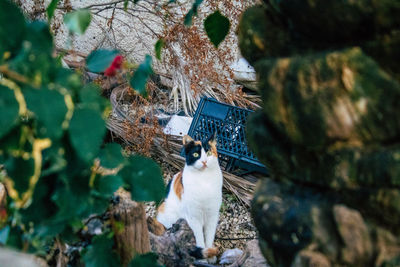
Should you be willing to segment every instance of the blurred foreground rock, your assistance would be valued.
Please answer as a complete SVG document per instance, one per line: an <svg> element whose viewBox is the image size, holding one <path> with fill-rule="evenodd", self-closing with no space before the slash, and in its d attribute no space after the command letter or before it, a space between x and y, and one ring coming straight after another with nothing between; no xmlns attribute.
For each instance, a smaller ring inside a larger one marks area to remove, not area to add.
<svg viewBox="0 0 400 267"><path fill-rule="evenodd" d="M15 267L27 266L34 267L46 267L48 266L45 260L42 259L29 254L23 253L18 252L10 249L4 248L0 248L0 266Z"/></svg>
<svg viewBox="0 0 400 267"><path fill-rule="evenodd" d="M397 15L400 5L399 1L271 0L264 0L264 5L251 8L244 13L238 30L241 53L255 67L263 100L262 109L251 116L247 126L248 142L258 158L268 166L271 176L259 182L252 204L252 213L260 235L261 250L272 266L400 266L400 126L400 54L398 49L400 42L400 21Z"/></svg>

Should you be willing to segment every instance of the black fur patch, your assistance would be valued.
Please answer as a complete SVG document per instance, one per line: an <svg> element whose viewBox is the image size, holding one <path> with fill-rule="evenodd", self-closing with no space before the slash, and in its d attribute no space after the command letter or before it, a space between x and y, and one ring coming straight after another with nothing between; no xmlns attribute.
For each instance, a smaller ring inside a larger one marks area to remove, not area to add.
<svg viewBox="0 0 400 267"><path fill-rule="evenodd" d="M197 247L193 247L195 248L190 248L189 251L189 255L197 259L202 259L204 258L203 253L203 248Z"/></svg>
<svg viewBox="0 0 400 267"><path fill-rule="evenodd" d="M165 198L167 198L169 194L171 186L172 180L174 179L171 179L168 183L166 189L166 194Z"/></svg>
<svg viewBox="0 0 400 267"><path fill-rule="evenodd" d="M206 141L202 141L202 145L206 153L207 152L211 150L211 147L209 143L210 141L214 141L215 136L213 133Z"/></svg>
<svg viewBox="0 0 400 267"><path fill-rule="evenodd" d="M197 144L196 144L192 141L185 146L185 153L186 163L188 166L192 165L200 158L201 154L201 145ZM193 156L194 153L197 153L198 155L197 157Z"/></svg>

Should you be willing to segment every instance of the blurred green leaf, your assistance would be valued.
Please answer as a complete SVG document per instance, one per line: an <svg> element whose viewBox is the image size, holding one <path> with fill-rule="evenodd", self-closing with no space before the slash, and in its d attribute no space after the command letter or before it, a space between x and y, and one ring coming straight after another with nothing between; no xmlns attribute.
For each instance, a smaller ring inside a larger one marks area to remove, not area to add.
<svg viewBox="0 0 400 267"><path fill-rule="evenodd" d="M81 104L85 107L91 108L100 112L103 112L105 108L109 105L109 101L105 98L101 96L101 88L97 85L93 83L89 83L84 86L79 92L79 96L81 101Z"/></svg>
<svg viewBox="0 0 400 267"><path fill-rule="evenodd" d="M220 43L224 40L228 33L230 28L230 24L229 19L224 16L217 10L212 14L207 17L204 22L204 26L207 34L210 40L214 45L217 48Z"/></svg>
<svg viewBox="0 0 400 267"><path fill-rule="evenodd" d="M10 130L5 136L1 138L0 146L0 150L2 150L6 152L9 152L13 150L17 150L21 149L27 151L31 151L31 147L29 148L20 147L24 144L21 144L21 140L27 140L25 139L21 139L23 134L22 130L20 126L16 126ZM0 90L2 90L1 87Z"/></svg>
<svg viewBox="0 0 400 267"><path fill-rule="evenodd" d="M11 226L7 225L1 229L0 230L0 243L1 245L5 245L7 241L10 231L10 227Z"/></svg>
<svg viewBox="0 0 400 267"><path fill-rule="evenodd" d="M98 177L96 180L96 189L102 194L107 197L111 197L114 193L116 191L122 186L124 182L123 181L121 177L117 175L113 176L109 175L111 176Z"/></svg>
<svg viewBox="0 0 400 267"><path fill-rule="evenodd" d="M25 40L19 54L10 63L10 68L29 79L35 87L49 84L52 78L51 74L56 70L55 62L51 55L53 48L53 41L52 36L49 31L48 25L46 23L39 21L33 21L35 22L28 23L25 36Z"/></svg>
<svg viewBox="0 0 400 267"><path fill-rule="evenodd" d="M192 7L185 16L184 21L184 25L189 26L192 24L193 16L197 16L198 9L200 5L203 1L204 0L195 0L195 1L192 6Z"/></svg>
<svg viewBox="0 0 400 267"><path fill-rule="evenodd" d="M121 163L123 163L125 159L123 155L122 154L122 150L120 145L116 143L110 143L103 146L105 147L100 150L100 165L106 168L110 168L110 169L118 167Z"/></svg>
<svg viewBox="0 0 400 267"><path fill-rule="evenodd" d="M113 239L104 234L102 235L94 237L92 243L85 252L83 256L83 262L85 263L85 267L119 267L120 263L118 255L113 251L113 247L114 243Z"/></svg>
<svg viewBox="0 0 400 267"><path fill-rule="evenodd" d="M10 1L6 0L1 0L0 3L0 62L2 61L4 53L8 51L14 53L20 48L24 35L26 28L25 20L23 15L19 8L15 4Z"/></svg>
<svg viewBox="0 0 400 267"><path fill-rule="evenodd" d="M141 63L136 71L130 81L130 85L134 90L138 91L141 95L145 97L147 96L146 85L147 81L152 73L153 73L152 66L152 59L150 55L145 55L145 60Z"/></svg>
<svg viewBox="0 0 400 267"><path fill-rule="evenodd" d="M13 180L14 184L14 188L20 193L26 192L29 187L29 183L30 179L34 172L34 162L33 158L25 159L21 157L10 157L5 163L5 168L9 177Z"/></svg>
<svg viewBox="0 0 400 267"><path fill-rule="evenodd" d="M128 6L129 2L129 0L124 0L124 11L127 11Z"/></svg>
<svg viewBox="0 0 400 267"><path fill-rule="evenodd" d="M91 52L87 58L86 63L87 67L89 71L98 73L99 72L104 72L111 64L113 60L120 52L116 50L110 50L101 49Z"/></svg>
<svg viewBox="0 0 400 267"><path fill-rule="evenodd" d="M164 40L161 38L156 42L155 47L156 58L159 60L161 60L161 51L165 44Z"/></svg>
<svg viewBox="0 0 400 267"><path fill-rule="evenodd" d="M69 135L72 145L78 156L86 162L91 162L98 153L106 131L105 123L101 116L100 112L87 108L77 108L74 112L73 116L70 122Z"/></svg>
<svg viewBox="0 0 400 267"><path fill-rule="evenodd" d="M53 37L49 29L48 24L42 21L33 21L27 25L27 32L25 37L28 42L29 40L32 51L37 54L44 54L45 58L48 62L47 63L53 65L52 67L54 68L54 62L52 59L51 53L53 52ZM37 68L41 68L41 66L36 66ZM31 57L30 61L32 61L32 55Z"/></svg>
<svg viewBox="0 0 400 267"><path fill-rule="evenodd" d="M17 124L19 115L19 105L14 95L14 91L4 86L0 85L0 138L6 135L13 127L13 126Z"/></svg>
<svg viewBox="0 0 400 267"><path fill-rule="evenodd" d="M153 253L148 253L141 255L137 255L129 264L128 266L131 267L160 267L160 266L157 261L158 257L157 254Z"/></svg>
<svg viewBox="0 0 400 267"><path fill-rule="evenodd" d="M64 98L62 94L55 90L43 89L26 89L24 93L28 109L34 112L36 119L38 120L37 131L38 136L41 137L60 138L63 133L62 124L65 118L65 116L68 110L65 103Z"/></svg>
<svg viewBox="0 0 400 267"><path fill-rule="evenodd" d="M75 11L65 14L64 18L64 22L69 30L70 31L74 33L80 34L84 34L84 33L88 27L91 21L91 14L89 10L85 9L80 9Z"/></svg>
<svg viewBox="0 0 400 267"><path fill-rule="evenodd" d="M158 202L162 200L164 196L165 189L162 176L162 172L158 164L151 159L141 156L134 156L129 158L129 162L120 172L120 174L127 184L129 185L133 200L138 201L154 201Z"/></svg>
<svg viewBox="0 0 400 267"><path fill-rule="evenodd" d="M48 21L50 21L53 16L58 3L61 0L52 0L48 6L46 10L48 18Z"/></svg>

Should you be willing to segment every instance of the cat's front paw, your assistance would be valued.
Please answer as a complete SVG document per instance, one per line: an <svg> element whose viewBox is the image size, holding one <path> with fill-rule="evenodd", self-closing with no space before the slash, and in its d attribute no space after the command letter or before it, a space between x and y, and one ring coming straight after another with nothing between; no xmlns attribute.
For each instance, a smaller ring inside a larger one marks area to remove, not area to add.
<svg viewBox="0 0 400 267"><path fill-rule="evenodd" d="M207 262L210 264L215 264L217 261L217 256L214 256L210 258L207 258Z"/></svg>

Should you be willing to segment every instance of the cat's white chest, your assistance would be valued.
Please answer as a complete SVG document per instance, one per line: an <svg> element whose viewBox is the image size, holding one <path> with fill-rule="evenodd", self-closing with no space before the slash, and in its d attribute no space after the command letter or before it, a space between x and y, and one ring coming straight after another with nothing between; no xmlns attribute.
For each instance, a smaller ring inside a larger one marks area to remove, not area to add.
<svg viewBox="0 0 400 267"><path fill-rule="evenodd" d="M220 204L221 199L222 195L222 174L220 168L213 170L206 170L202 172L194 171L190 171L184 170L183 177L184 177L183 182L184 191L183 195L183 199L190 202L195 205L197 204L206 207L210 205L214 206Z"/></svg>

